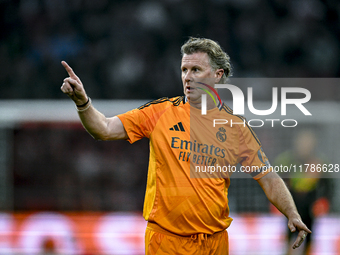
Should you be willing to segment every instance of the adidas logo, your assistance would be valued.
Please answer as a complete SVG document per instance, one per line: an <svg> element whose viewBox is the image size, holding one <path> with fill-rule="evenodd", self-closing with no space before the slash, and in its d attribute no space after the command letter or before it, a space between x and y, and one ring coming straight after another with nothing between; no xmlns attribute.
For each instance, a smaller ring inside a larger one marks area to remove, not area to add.
<svg viewBox="0 0 340 255"><path fill-rule="evenodd" d="M180 131L185 132L185 130L182 124L182 122L178 122L178 123L169 129L169 130L174 131Z"/></svg>

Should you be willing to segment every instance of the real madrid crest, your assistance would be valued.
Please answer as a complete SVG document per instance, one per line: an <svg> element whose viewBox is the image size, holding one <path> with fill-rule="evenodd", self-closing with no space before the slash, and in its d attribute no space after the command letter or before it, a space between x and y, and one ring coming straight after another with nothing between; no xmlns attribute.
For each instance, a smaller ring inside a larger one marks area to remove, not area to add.
<svg viewBox="0 0 340 255"><path fill-rule="evenodd" d="M219 129L219 130L216 134L216 138L221 142L225 142L227 137L226 132L226 130L222 127L220 128Z"/></svg>

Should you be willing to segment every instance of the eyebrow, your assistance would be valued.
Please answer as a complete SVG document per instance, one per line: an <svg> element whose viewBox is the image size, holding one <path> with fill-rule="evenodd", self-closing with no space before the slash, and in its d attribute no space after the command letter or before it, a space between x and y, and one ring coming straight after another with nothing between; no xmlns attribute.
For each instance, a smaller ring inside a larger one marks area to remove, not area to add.
<svg viewBox="0 0 340 255"><path fill-rule="evenodd" d="M190 68L192 69L197 68L198 69L202 69L200 66L196 65L195 65ZM181 66L181 70L183 67L187 68L189 68L182 65Z"/></svg>

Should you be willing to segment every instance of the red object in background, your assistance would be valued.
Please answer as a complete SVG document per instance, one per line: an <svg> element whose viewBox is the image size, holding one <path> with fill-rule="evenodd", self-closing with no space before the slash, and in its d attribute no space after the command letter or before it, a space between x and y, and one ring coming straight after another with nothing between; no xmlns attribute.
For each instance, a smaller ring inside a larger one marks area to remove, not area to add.
<svg viewBox="0 0 340 255"><path fill-rule="evenodd" d="M55 241L51 238L48 237L43 241L42 246L43 252L45 253L47 252L52 253L56 252L56 246Z"/></svg>
<svg viewBox="0 0 340 255"><path fill-rule="evenodd" d="M272 204L270 204L270 212L275 215L282 215L282 213Z"/></svg>
<svg viewBox="0 0 340 255"><path fill-rule="evenodd" d="M329 213L330 205L329 206L329 201L325 198L322 197L315 201L312 207L312 211L314 216L317 217L323 216Z"/></svg>

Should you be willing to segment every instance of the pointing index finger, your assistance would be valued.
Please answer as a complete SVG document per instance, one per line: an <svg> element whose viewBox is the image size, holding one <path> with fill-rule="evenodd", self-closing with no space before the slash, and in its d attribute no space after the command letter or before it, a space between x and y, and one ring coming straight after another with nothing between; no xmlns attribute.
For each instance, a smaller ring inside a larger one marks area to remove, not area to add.
<svg viewBox="0 0 340 255"><path fill-rule="evenodd" d="M67 72L71 78L75 79L79 80L78 79L77 75L76 75L71 67L64 61L61 62Z"/></svg>

